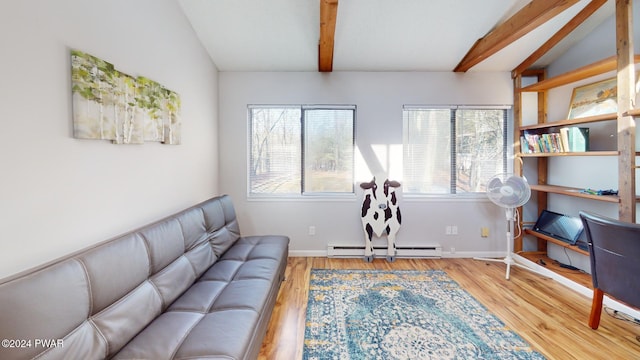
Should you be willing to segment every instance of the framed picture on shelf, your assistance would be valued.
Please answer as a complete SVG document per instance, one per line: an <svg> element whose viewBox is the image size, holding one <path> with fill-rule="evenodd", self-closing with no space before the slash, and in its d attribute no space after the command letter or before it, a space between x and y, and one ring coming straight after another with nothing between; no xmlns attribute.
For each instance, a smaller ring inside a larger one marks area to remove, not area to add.
<svg viewBox="0 0 640 360"><path fill-rule="evenodd" d="M569 109L568 119L579 118L617 112L617 80L615 77L594 83L574 88Z"/></svg>

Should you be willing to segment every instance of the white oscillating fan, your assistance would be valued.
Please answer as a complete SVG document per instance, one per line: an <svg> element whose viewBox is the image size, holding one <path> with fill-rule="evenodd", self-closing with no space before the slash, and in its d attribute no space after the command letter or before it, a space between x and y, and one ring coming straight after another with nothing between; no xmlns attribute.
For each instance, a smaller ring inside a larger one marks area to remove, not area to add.
<svg viewBox="0 0 640 360"><path fill-rule="evenodd" d="M505 259L474 258L478 260L503 262L507 265L506 270L506 279L509 279L511 266L515 265L537 273L538 272L523 265L516 263L512 256L513 252L514 230L514 225L517 208L523 205L529 200L531 193L530 188L525 178L507 173L503 173L494 176L487 182L487 195L490 200L497 205L505 209L507 223L507 253Z"/></svg>

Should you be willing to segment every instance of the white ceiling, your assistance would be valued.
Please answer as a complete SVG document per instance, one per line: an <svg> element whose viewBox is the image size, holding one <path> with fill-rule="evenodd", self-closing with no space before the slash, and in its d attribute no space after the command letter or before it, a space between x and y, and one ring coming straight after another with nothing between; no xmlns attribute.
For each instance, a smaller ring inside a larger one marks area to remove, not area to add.
<svg viewBox="0 0 640 360"><path fill-rule="evenodd" d="M339 0L336 26L333 71L452 71L474 43L529 2L527 0ZM220 71L318 71L319 15L319 0L178 0L197 35ZM584 7L590 0L581 0L575 5L473 68L469 71L510 71L518 65ZM613 0L609 0L604 6L568 38L535 65L546 65L565 49L582 37L614 12Z"/></svg>

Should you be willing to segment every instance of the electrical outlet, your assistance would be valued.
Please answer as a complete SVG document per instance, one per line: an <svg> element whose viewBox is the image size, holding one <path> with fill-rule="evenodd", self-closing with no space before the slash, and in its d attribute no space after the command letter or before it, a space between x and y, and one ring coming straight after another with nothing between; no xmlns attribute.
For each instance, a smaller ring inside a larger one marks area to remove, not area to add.
<svg viewBox="0 0 640 360"><path fill-rule="evenodd" d="M458 235L458 226L456 225L452 225L451 228L451 235Z"/></svg>
<svg viewBox="0 0 640 360"><path fill-rule="evenodd" d="M309 226L308 233L310 236L314 236L316 233L316 227L314 226Z"/></svg>
<svg viewBox="0 0 640 360"><path fill-rule="evenodd" d="M451 247L450 252L451 254L455 254L456 250L455 247Z"/></svg>
<svg viewBox="0 0 640 360"><path fill-rule="evenodd" d="M481 237L484 237L485 238L489 236L489 228L487 227L481 227Z"/></svg>
<svg viewBox="0 0 640 360"><path fill-rule="evenodd" d="M445 234L447 235L451 235L452 233L452 227L453 226L447 225L445 229Z"/></svg>

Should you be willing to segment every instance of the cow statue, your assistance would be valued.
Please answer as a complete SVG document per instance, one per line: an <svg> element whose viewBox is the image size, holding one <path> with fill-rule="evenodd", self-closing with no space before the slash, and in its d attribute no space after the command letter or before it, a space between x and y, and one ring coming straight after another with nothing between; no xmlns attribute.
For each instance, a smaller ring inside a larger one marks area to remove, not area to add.
<svg viewBox="0 0 640 360"><path fill-rule="evenodd" d="M396 252L395 239L396 234L400 227L401 221L401 213L399 209L395 192L395 188L400 187L400 183L396 181L392 181L385 179L383 183L374 177L371 182L361 183L360 186L364 191L361 218L365 234L365 249L364 260L368 262L373 261L374 253L372 242L372 237L374 233L379 237L386 231L388 243L387 248L387 261L391 262L395 261Z"/></svg>

